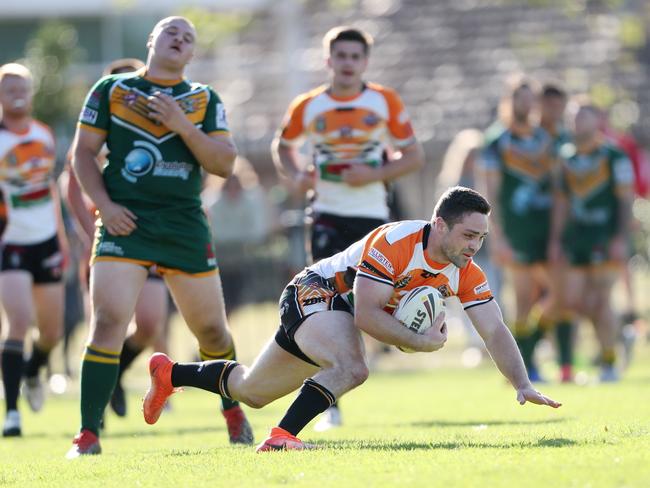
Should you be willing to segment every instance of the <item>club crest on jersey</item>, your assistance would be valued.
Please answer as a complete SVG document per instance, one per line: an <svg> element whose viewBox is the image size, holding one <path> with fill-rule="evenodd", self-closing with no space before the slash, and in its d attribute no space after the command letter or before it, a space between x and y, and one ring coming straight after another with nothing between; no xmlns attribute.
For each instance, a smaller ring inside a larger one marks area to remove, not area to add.
<svg viewBox="0 0 650 488"><path fill-rule="evenodd" d="M315 131L320 133L325 132L326 128L326 121L325 117L321 116L315 120Z"/></svg>
<svg viewBox="0 0 650 488"><path fill-rule="evenodd" d="M129 107L133 106L136 102L138 97L137 93L131 91L124 95L123 100L124 104Z"/></svg>
<svg viewBox="0 0 650 488"><path fill-rule="evenodd" d="M363 120L366 125L372 127L378 124L379 120L379 118L374 114L369 114Z"/></svg>
<svg viewBox="0 0 650 488"><path fill-rule="evenodd" d="M350 126L344 126L340 128L340 137L343 138L349 138L352 136L353 132L353 128Z"/></svg>
<svg viewBox="0 0 650 488"><path fill-rule="evenodd" d="M447 284L444 284L437 287L438 291L439 291L443 298L448 298L452 296L453 294L450 288L449 288Z"/></svg>
<svg viewBox="0 0 650 488"><path fill-rule="evenodd" d="M408 275L401 278L400 278L395 282L394 287L396 289L400 289L406 287L412 279L412 275Z"/></svg>
<svg viewBox="0 0 650 488"><path fill-rule="evenodd" d="M179 100L179 104L181 108L186 114L189 113L194 113L196 109L195 108L195 100L191 98L186 98Z"/></svg>

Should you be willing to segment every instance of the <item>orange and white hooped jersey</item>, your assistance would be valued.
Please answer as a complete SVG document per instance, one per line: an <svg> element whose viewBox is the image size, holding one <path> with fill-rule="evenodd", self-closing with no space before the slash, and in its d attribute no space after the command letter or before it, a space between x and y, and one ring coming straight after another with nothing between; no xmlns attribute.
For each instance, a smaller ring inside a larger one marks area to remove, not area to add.
<svg viewBox="0 0 650 488"><path fill-rule="evenodd" d="M344 251L312 265L309 269L334 282L337 292L344 295L350 292L354 277L365 277L394 287L394 294L386 305L386 310L392 312L403 295L414 288L425 285L436 287L445 298L457 296L465 309L488 302L493 299L491 291L485 275L479 266L471 260L465 267L459 268L452 263L442 264L432 261L425 251L431 229L430 223L426 221L401 221L381 226Z"/></svg>
<svg viewBox="0 0 650 488"><path fill-rule="evenodd" d="M46 240L56 235L57 229L56 209L51 192L51 184L55 167L55 153L54 138L48 126L37 121L32 121L27 132L19 134L0 127L0 186L4 194L7 212L7 226L2 237L4 243L21 244L35 244Z"/></svg>
<svg viewBox="0 0 650 488"><path fill-rule="evenodd" d="M333 97L325 85L298 97L291 104L281 128L281 144L295 146L308 142L317 172L315 210L336 215L385 219L389 218L386 200L386 190L383 182L376 182L360 187L352 187L342 182L342 172L354 164L364 164L374 167L382 166L385 151L389 146L398 149L414 144L415 138L409 117L399 96L395 91L374 83L367 83L359 95L349 98Z"/></svg>

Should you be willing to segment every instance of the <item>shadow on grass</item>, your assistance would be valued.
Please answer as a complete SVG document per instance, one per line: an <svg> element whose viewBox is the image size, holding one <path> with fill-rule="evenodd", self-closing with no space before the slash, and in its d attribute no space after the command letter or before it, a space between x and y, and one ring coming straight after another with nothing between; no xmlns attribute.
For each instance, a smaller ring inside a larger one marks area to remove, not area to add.
<svg viewBox="0 0 650 488"><path fill-rule="evenodd" d="M549 424L557 424L566 422L572 419L569 418L550 418L552 419L534 420L470 420L464 421L442 420L421 421L404 424L397 424L397 426L406 426L423 428L444 427L476 427L484 425L489 427L494 426L544 425Z"/></svg>
<svg viewBox="0 0 650 488"><path fill-rule="evenodd" d="M114 432L109 429L108 431L102 430L100 437L104 439L136 438L141 437L172 436L178 435L189 434L218 433L222 435L227 435L225 427L204 427L198 426L196 427L185 427L173 429L165 428L149 428L141 430L134 430ZM28 433L22 437L28 439L34 439L51 438L55 436L50 432L42 432ZM60 434L61 437L71 440L75 433L72 432ZM22 438L17 438L19 442Z"/></svg>
<svg viewBox="0 0 650 488"><path fill-rule="evenodd" d="M317 446L324 449L357 450L386 451L405 451L428 450L454 450L478 448L479 449L510 449L533 448L559 448L578 445L577 441L566 438L542 438L535 441L507 442L500 443L473 441L474 440L437 442L389 441L328 441L316 442Z"/></svg>

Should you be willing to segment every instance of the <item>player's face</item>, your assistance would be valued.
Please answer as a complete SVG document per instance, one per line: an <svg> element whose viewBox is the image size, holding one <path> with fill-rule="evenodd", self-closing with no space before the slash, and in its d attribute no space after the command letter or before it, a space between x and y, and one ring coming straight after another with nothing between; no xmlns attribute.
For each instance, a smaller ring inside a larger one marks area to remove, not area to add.
<svg viewBox="0 0 650 488"><path fill-rule="evenodd" d="M155 27L148 44L152 58L155 62L163 64L173 69L181 69L188 64L194 54L194 50L196 35L194 28L184 18L174 17L160 23Z"/></svg>
<svg viewBox="0 0 650 488"><path fill-rule="evenodd" d="M593 137L598 130L599 120L598 114L593 110L586 108L581 108L576 112L574 119L574 132L577 139L582 140L587 140Z"/></svg>
<svg viewBox="0 0 650 488"><path fill-rule="evenodd" d="M521 87L513 93L512 104L513 114L517 120L522 121L526 120L531 112L535 102L535 97L533 91L526 87Z"/></svg>
<svg viewBox="0 0 650 488"><path fill-rule="evenodd" d="M542 98L541 107L541 111L542 119L557 123L561 122L563 118L566 106L566 99L558 96L547 96Z"/></svg>
<svg viewBox="0 0 650 488"><path fill-rule="evenodd" d="M31 81L20 76L12 75L6 75L0 84L0 104L2 107L2 112L7 116L19 117L29 115L32 109L33 92Z"/></svg>
<svg viewBox="0 0 650 488"><path fill-rule="evenodd" d="M473 212L465 215L463 219L450 228L442 240L442 250L446 257L455 265L460 268L466 266L469 261L480 249L488 232L488 216L477 212Z"/></svg>
<svg viewBox="0 0 650 488"><path fill-rule="evenodd" d="M330 56L328 60L328 65L332 71L334 84L345 88L352 87L361 83L362 76L368 64L368 58L364 50L364 46L360 42L352 41L337 41L332 46Z"/></svg>

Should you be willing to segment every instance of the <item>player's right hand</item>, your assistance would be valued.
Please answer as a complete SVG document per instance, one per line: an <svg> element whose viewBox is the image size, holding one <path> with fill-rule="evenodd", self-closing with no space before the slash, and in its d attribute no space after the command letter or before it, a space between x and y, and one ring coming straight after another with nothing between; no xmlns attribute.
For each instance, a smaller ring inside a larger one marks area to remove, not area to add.
<svg viewBox="0 0 650 488"><path fill-rule="evenodd" d="M447 326L445 320L445 311L439 313L431 327L426 330L420 335L421 339L419 346L416 350L423 352L432 352L441 349L444 345L447 339Z"/></svg>
<svg viewBox="0 0 650 488"><path fill-rule="evenodd" d="M133 232L137 227L135 223L137 219L136 215L132 213L129 209L113 202L110 202L98 209L103 226L105 227L109 234L117 236L127 236Z"/></svg>

